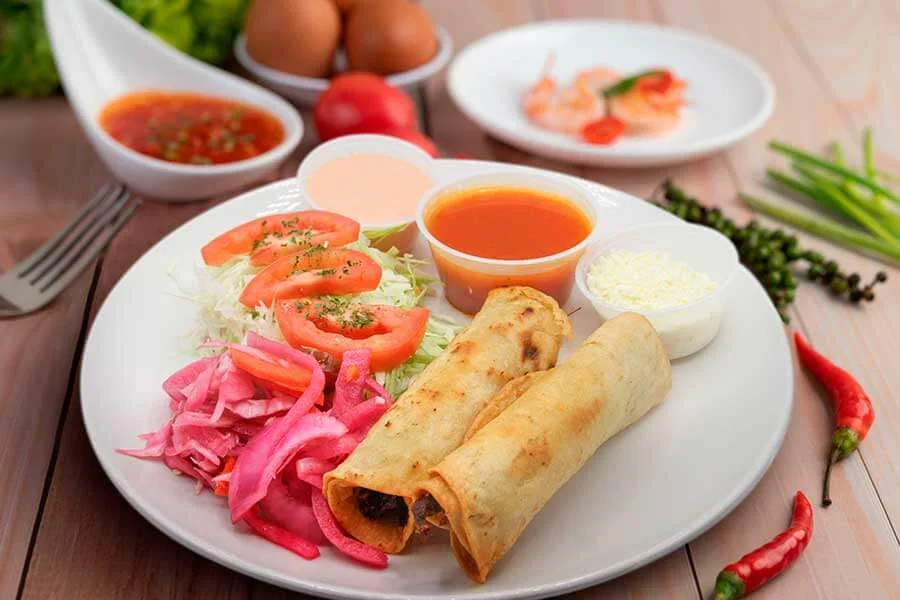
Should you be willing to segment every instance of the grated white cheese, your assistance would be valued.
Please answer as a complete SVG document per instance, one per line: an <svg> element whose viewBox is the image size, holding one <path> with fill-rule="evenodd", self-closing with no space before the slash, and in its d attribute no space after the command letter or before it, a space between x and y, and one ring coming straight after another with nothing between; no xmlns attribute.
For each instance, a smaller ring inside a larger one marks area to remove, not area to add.
<svg viewBox="0 0 900 600"><path fill-rule="evenodd" d="M716 290L716 283L706 274L694 270L688 265L663 254L651 252L635 252L624 250L617 250L601 256L588 268L587 283L589 290L605 303L624 309L651 311L666 309L688 304Z"/></svg>

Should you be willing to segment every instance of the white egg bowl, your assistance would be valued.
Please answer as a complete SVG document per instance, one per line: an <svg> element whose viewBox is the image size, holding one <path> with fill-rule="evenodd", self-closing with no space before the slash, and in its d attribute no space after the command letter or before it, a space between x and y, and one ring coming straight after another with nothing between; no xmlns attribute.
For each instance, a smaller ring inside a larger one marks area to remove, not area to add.
<svg viewBox="0 0 900 600"><path fill-rule="evenodd" d="M239 63L259 82L270 89L302 106L312 106L318 98L330 85L330 79L305 77L284 72L260 64L251 57L247 49L246 36L242 34L235 40L234 53ZM453 43L449 32L441 26L435 25L435 31L438 42L438 51L431 60L413 69L387 76L384 81L409 93L414 91L416 86L423 83L437 74L448 64L453 52ZM345 71L346 62L343 51L339 51L335 62L336 72Z"/></svg>
<svg viewBox="0 0 900 600"><path fill-rule="evenodd" d="M726 307L727 291L739 267L738 253L731 240L714 230L704 226L679 223L642 226L625 231L594 247L582 256L576 268L576 285L583 295L589 300L604 321L626 312L636 312L645 316L653 325L662 340L670 359L683 358L699 351L714 339L719 330ZM616 251L649 252L660 254L688 265L691 269L709 276L716 284L716 288L711 292L689 303L665 309L646 311L607 303L592 292L588 284L588 277L591 266L602 256Z"/></svg>

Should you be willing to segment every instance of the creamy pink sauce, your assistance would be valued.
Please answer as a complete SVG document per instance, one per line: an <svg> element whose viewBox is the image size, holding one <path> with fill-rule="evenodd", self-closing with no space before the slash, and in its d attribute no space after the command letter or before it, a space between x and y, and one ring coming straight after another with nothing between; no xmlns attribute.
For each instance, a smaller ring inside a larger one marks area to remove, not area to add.
<svg viewBox="0 0 900 600"><path fill-rule="evenodd" d="M391 156L376 154L359 154L334 159L314 170L307 178L306 185L310 200L322 209L338 213L359 221L362 225L374 225L414 219L418 203L433 184L429 175L416 166L402 159Z"/></svg>

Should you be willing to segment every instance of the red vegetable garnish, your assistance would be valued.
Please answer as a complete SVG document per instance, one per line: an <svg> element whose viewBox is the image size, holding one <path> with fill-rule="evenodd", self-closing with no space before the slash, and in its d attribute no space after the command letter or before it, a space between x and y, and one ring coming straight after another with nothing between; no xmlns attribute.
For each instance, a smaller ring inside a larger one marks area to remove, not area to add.
<svg viewBox="0 0 900 600"><path fill-rule="evenodd" d="M310 370L260 350L247 346L235 344L229 347L229 355L237 367L256 378L272 383L283 389L298 393L302 393L309 385L311 378Z"/></svg>
<svg viewBox="0 0 900 600"><path fill-rule="evenodd" d="M386 568L388 563L387 555L383 551L348 537L342 532L328 504L320 490L314 489L312 493L312 503L313 511L324 535L335 547L348 556L364 564L378 568Z"/></svg>
<svg viewBox="0 0 900 600"><path fill-rule="evenodd" d="M227 349L224 354L194 362L167 379L165 384L173 416L159 431L139 436L146 442L142 450L119 450L123 454L159 460L169 468L195 479L198 493L208 487L217 496L227 496L233 522L243 521L258 535L309 560L319 555L317 545L332 542L340 551L360 562L382 568L388 563L385 553L348 538L341 532L321 493L323 474L335 468L362 439L370 426L387 408L391 400L385 390L370 377L369 350L348 351L335 387L332 405L339 409L332 415L314 406L321 401L326 376L315 357L250 331L246 345L209 341L203 347ZM304 389L299 398L283 391L290 386Z"/></svg>
<svg viewBox="0 0 900 600"><path fill-rule="evenodd" d="M808 498L799 490L795 497L791 523L788 529L763 546L744 556L740 560L725 567L718 575L715 587L715 600L733 600L746 596L790 567L808 545L813 532L813 510Z"/></svg>
<svg viewBox="0 0 900 600"><path fill-rule="evenodd" d="M252 254L251 263L257 266L266 266L282 256L293 253L302 248L308 248L326 244L332 248L356 241L359 237L360 225L356 221L332 212L316 210L308 210L262 217L236 227L216 237L200 250L206 265L220 266L236 255Z"/></svg>
<svg viewBox="0 0 900 600"><path fill-rule="evenodd" d="M359 293L376 289L381 279L382 269L369 255L359 251L347 249L320 249L313 247L278 259L255 276L245 288L239 299L244 305L252 308L261 303L269 306L277 299L291 299L330 294L338 295Z"/></svg>
<svg viewBox="0 0 900 600"><path fill-rule="evenodd" d="M311 346L322 350L338 358L342 358L344 353L352 350L367 349L371 351L371 370L376 371L387 371L402 363L414 354L424 334L430 312L424 308L403 309L384 305L352 305L348 307L339 307L341 312L331 315L332 307L322 300L303 300L299 301L280 301L275 304L276 319L282 335L294 347ZM373 332L366 337L359 337L356 331L360 325Z"/></svg>
<svg viewBox="0 0 900 600"><path fill-rule="evenodd" d="M296 554L304 558L309 560L317 558L320 554L318 547L311 542L295 534L270 523L263 521L251 511L246 514L243 519L252 530L256 532L259 536L287 549Z"/></svg>
<svg viewBox="0 0 900 600"><path fill-rule="evenodd" d="M582 128L581 134L584 140L592 144L605 145L609 144L617 139L624 133L626 126L624 122L614 117L603 117L605 118L590 122Z"/></svg>
<svg viewBox="0 0 900 600"><path fill-rule="evenodd" d="M832 465L856 451L867 435L875 419L875 415L871 400L860 384L851 374L837 366L816 351L799 333L795 332L794 339L799 359L802 365L810 371L825 388L832 400L836 425L832 437L832 447L829 454L823 482L822 506L828 507L831 503L829 484Z"/></svg>
<svg viewBox="0 0 900 600"><path fill-rule="evenodd" d="M416 129L416 111L412 100L400 90L389 85L382 78L370 73L355 72L339 75L333 79L328 89L320 95L314 108L314 120L319 139L323 141L345 135L361 133L376 133L390 131L410 131Z"/></svg>

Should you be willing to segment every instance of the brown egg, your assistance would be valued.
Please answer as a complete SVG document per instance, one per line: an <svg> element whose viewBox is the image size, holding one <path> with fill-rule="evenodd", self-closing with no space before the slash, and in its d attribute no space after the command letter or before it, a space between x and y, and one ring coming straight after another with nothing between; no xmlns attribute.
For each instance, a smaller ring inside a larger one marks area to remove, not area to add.
<svg viewBox="0 0 900 600"><path fill-rule="evenodd" d="M419 5L409 0L372 0L358 5L349 16L344 33L344 43L350 69L367 71L383 75L387 75L413 69L432 59L436 53L438 44L431 18Z"/></svg>
<svg viewBox="0 0 900 600"><path fill-rule="evenodd" d="M337 8L331 0L255 0L248 10L244 30L246 35L247 51L256 62L277 70L302 76L322 78L329 75L341 35L341 19Z"/></svg>
<svg viewBox="0 0 900 600"><path fill-rule="evenodd" d="M352 10L354 10L356 6L364 2L370 1L372 0L331 0L334 2L341 14L344 18L348 17Z"/></svg>

